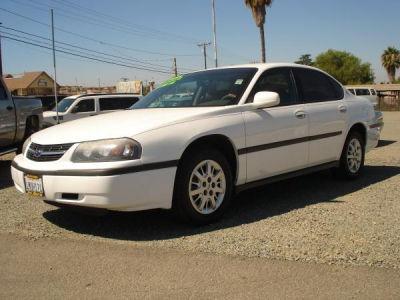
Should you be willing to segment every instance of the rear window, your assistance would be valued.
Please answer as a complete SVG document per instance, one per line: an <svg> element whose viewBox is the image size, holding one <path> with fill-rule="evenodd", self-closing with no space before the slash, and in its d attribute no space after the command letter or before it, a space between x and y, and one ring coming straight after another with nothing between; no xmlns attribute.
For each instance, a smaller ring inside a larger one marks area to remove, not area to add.
<svg viewBox="0 0 400 300"><path fill-rule="evenodd" d="M140 99L137 97L114 97L112 98L99 98L100 111L101 110L102 111L117 110L126 109L130 107L138 101Z"/></svg>
<svg viewBox="0 0 400 300"><path fill-rule="evenodd" d="M338 83L328 76L321 72L315 70L309 69L297 68L293 70L295 77L300 96L304 102L319 102L339 100L343 98L344 94L342 87Z"/></svg>
<svg viewBox="0 0 400 300"><path fill-rule="evenodd" d="M367 89L356 89L355 92L356 90L356 95L359 96L363 96L370 95L370 91Z"/></svg>

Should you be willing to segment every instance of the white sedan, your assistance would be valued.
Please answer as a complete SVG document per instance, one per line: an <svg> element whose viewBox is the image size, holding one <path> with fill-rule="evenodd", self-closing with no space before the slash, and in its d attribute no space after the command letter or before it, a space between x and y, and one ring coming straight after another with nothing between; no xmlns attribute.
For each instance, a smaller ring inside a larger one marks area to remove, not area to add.
<svg viewBox="0 0 400 300"><path fill-rule="evenodd" d="M159 208L172 209L181 217L194 223L202 224L214 221L225 212L235 192L277 180L329 168L342 177L354 178L362 174L365 153L377 145L382 124L376 121L373 107L369 101L355 97L331 76L317 69L293 64L253 64L202 71L174 78L142 99L130 110L102 115L58 125L36 133L26 142L22 154L15 157L11 168L13 181L18 190L45 198L46 202L56 205L122 211L135 211Z"/></svg>

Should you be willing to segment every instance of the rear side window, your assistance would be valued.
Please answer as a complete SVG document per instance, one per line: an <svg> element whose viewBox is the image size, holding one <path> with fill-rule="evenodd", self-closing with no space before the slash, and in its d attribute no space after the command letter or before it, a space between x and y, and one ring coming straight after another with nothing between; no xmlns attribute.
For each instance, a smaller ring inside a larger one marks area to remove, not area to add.
<svg viewBox="0 0 400 300"><path fill-rule="evenodd" d="M101 110L102 111L117 110L126 109L130 107L138 101L140 99L137 97L116 97L114 98L99 98L100 111Z"/></svg>
<svg viewBox="0 0 400 300"><path fill-rule="evenodd" d="M258 92L265 91L275 92L279 94L280 98L280 106L285 106L297 104L298 100L291 74L290 69L288 68L277 68L275 69L267 70L259 78L247 100L247 102L252 102L256 93Z"/></svg>
<svg viewBox="0 0 400 300"><path fill-rule="evenodd" d="M359 96L365 96L370 95L370 91L367 89L356 89L356 95Z"/></svg>
<svg viewBox="0 0 400 300"><path fill-rule="evenodd" d="M75 113L88 112L93 112L95 109L94 99L86 99L78 102L78 104L73 108L73 112Z"/></svg>
<svg viewBox="0 0 400 300"><path fill-rule="evenodd" d="M314 70L309 69L297 68L298 69L293 69L299 93L302 100L307 103L314 102L319 102L339 100L344 97L344 93L342 87L338 83L328 76L321 72Z"/></svg>

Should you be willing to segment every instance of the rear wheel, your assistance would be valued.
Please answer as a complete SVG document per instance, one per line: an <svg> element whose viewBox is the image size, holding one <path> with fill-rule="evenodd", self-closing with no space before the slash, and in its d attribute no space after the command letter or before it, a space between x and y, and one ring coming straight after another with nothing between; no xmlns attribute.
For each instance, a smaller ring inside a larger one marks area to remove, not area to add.
<svg viewBox="0 0 400 300"><path fill-rule="evenodd" d="M206 224L215 221L221 217L229 205L232 195L233 183L231 169L226 159L219 151L212 149L203 149L198 152L188 155L184 158L177 172L177 178L175 183L174 200L173 207L178 216L185 221L197 224Z"/></svg>
<svg viewBox="0 0 400 300"><path fill-rule="evenodd" d="M342 151L339 168L334 169L334 174L342 178L354 179L360 176L364 168L365 150L365 143L364 139L360 133L356 131L351 131L348 135L345 142L344 147Z"/></svg>

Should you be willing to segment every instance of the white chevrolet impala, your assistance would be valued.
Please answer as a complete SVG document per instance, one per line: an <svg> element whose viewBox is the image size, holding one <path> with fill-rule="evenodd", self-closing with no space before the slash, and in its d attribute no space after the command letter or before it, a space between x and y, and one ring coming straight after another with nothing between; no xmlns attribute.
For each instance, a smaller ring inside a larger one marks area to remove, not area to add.
<svg viewBox="0 0 400 300"><path fill-rule="evenodd" d="M65 123L36 133L25 143L23 153L15 157L11 168L13 181L19 191L43 197L46 202L59 206L71 206L120 211L135 211L159 208L175 210L180 217L195 223L206 223L216 220L225 212L235 192L280 179L329 168L342 177L355 178L363 171L365 153L377 145L382 124L376 121L373 107L368 100L357 98L347 91L332 77L318 69L292 64L254 64L208 70L180 76L167 82L134 105L133 109Z"/></svg>

